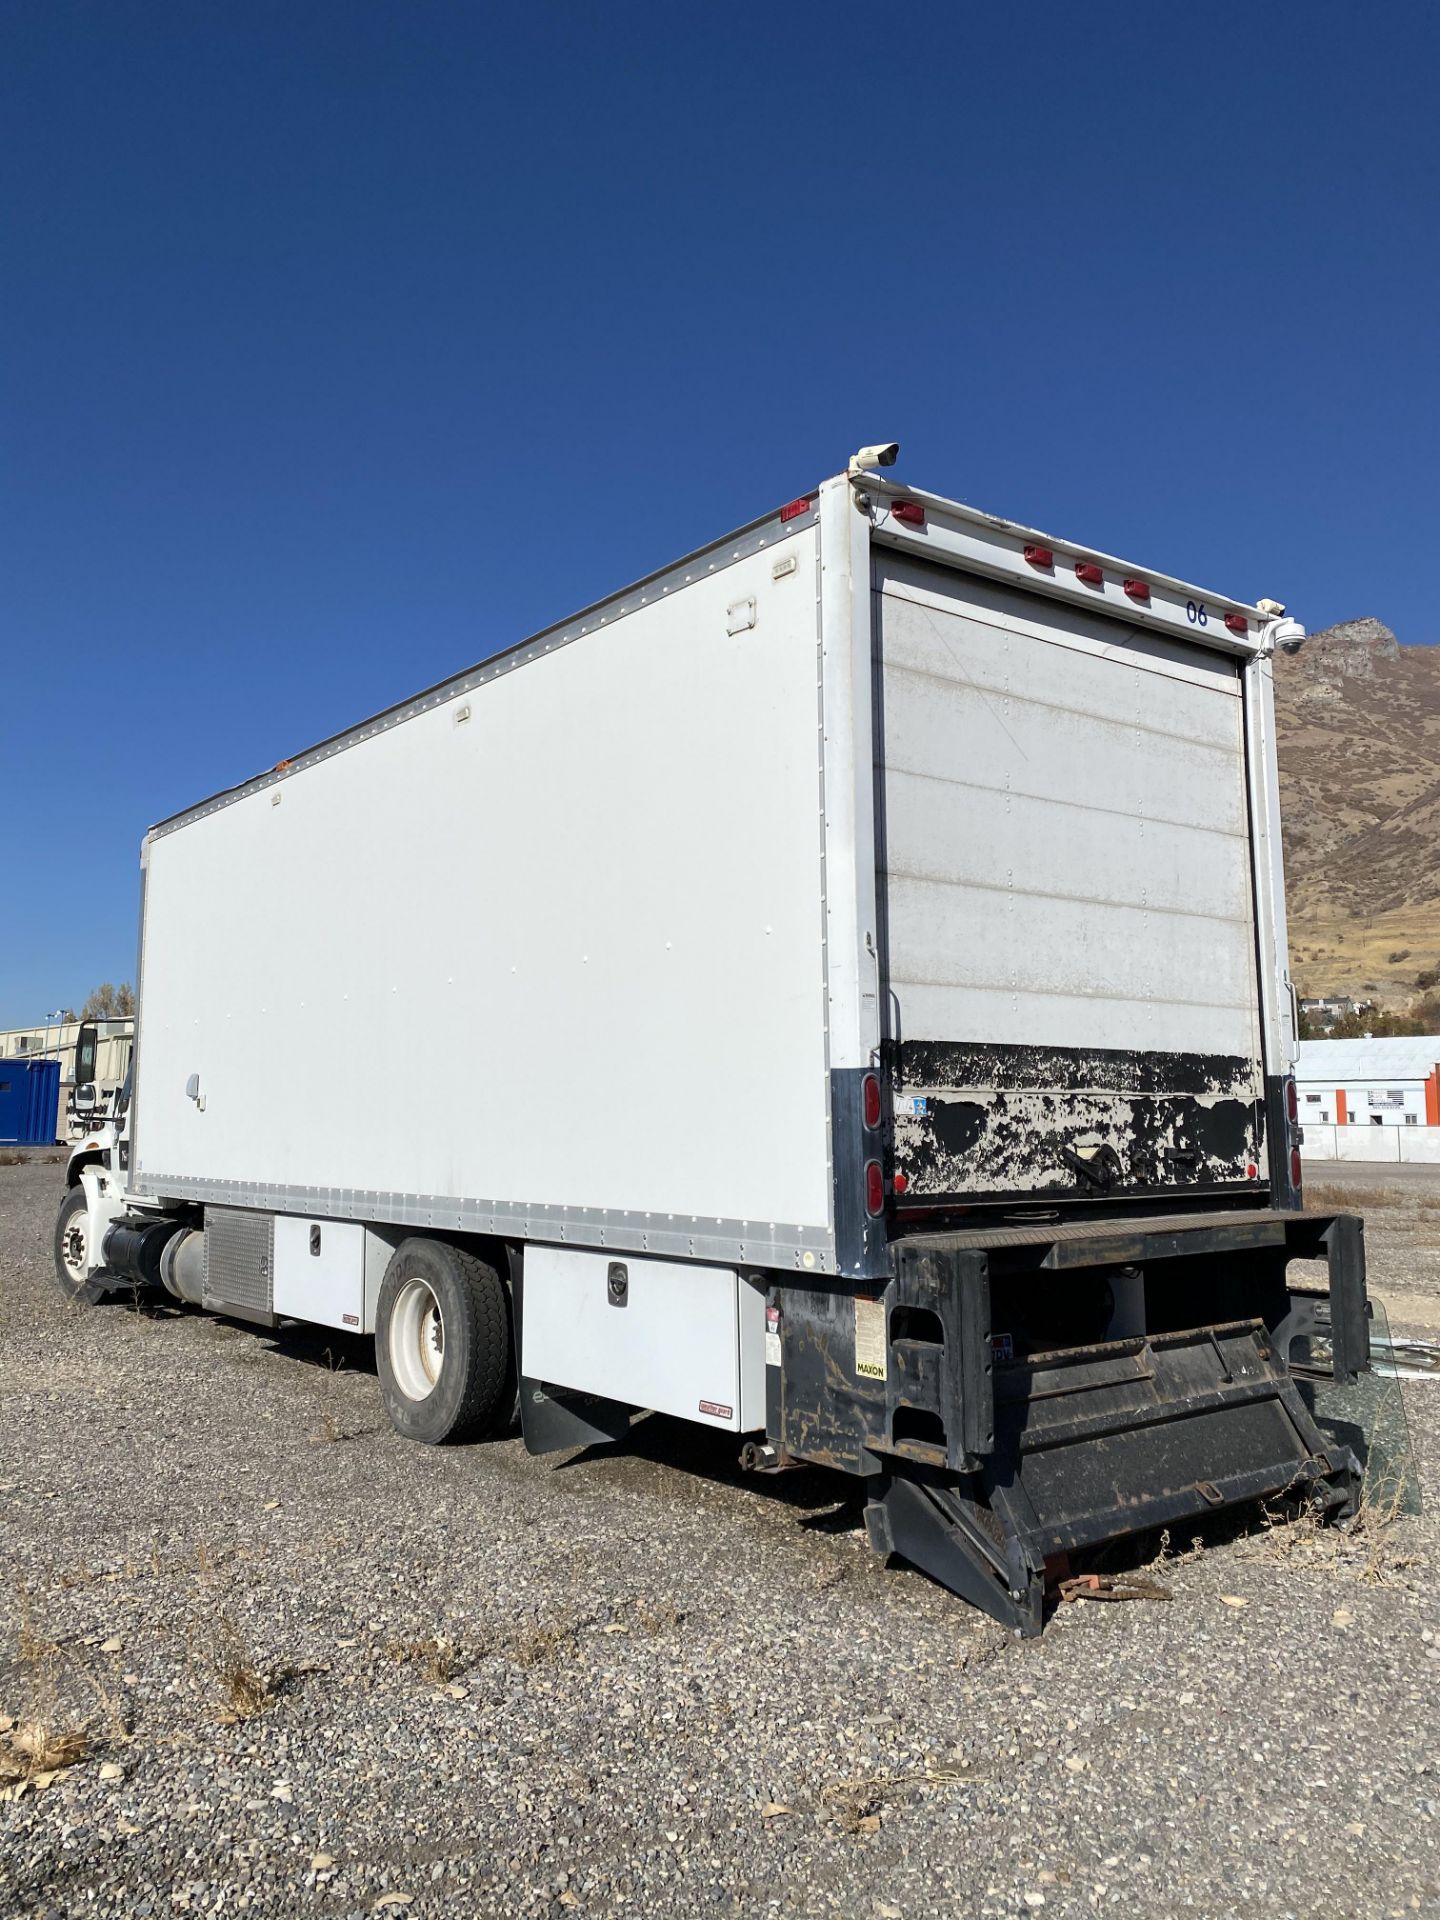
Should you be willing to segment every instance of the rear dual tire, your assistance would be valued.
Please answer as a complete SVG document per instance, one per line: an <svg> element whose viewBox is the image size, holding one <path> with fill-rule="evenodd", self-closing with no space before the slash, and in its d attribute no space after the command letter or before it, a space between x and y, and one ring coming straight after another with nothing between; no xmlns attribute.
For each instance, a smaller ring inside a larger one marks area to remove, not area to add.
<svg viewBox="0 0 1440 1920"><path fill-rule="evenodd" d="M377 1304L375 1338L377 1366L387 1417L402 1436L431 1445L459 1441L491 1432L514 1417L515 1393L509 1294L495 1269L477 1256L445 1242L414 1238L400 1243L385 1272Z"/></svg>

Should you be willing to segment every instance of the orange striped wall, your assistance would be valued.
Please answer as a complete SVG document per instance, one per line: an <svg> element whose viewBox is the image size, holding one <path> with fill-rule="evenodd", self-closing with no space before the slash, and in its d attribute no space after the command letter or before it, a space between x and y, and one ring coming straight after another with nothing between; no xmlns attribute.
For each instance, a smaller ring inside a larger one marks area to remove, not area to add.
<svg viewBox="0 0 1440 1920"><path fill-rule="evenodd" d="M1341 1089L1336 1091L1336 1124L1343 1125L1348 1123L1347 1100L1345 1091Z"/></svg>

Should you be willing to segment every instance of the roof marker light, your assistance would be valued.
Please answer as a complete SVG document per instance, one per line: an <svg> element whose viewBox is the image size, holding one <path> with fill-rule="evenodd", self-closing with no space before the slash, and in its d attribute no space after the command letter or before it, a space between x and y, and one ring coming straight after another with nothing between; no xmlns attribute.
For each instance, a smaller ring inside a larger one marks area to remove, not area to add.
<svg viewBox="0 0 1440 1920"><path fill-rule="evenodd" d="M1136 578L1128 578L1123 581L1123 590L1126 595L1138 603L1148 604L1150 597L1150 587L1147 581Z"/></svg>
<svg viewBox="0 0 1440 1920"><path fill-rule="evenodd" d="M811 503L808 497L802 497L788 503L780 508L778 517L782 523L798 517L809 510Z"/></svg>
<svg viewBox="0 0 1440 1920"><path fill-rule="evenodd" d="M1054 556L1052 550L1041 545L1027 544L1023 550L1023 556L1026 562L1034 567L1044 570L1054 569Z"/></svg>
<svg viewBox="0 0 1440 1920"><path fill-rule="evenodd" d="M897 520L910 525L923 526L926 521L925 507L909 502L895 502L892 508L893 517Z"/></svg>
<svg viewBox="0 0 1440 1920"><path fill-rule="evenodd" d="M1077 561L1075 567L1076 576L1081 581L1090 585L1103 585L1104 577L1103 569L1099 564L1092 561Z"/></svg>
<svg viewBox="0 0 1440 1920"><path fill-rule="evenodd" d="M1224 615L1224 625L1232 632L1242 637L1247 635L1249 630L1249 622L1243 614L1232 612Z"/></svg>

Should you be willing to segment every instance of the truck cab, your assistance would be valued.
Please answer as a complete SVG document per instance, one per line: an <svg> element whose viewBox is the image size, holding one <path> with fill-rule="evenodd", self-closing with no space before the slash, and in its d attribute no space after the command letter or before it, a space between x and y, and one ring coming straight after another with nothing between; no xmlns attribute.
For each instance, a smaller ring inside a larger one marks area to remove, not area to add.
<svg viewBox="0 0 1440 1920"><path fill-rule="evenodd" d="M113 1167L117 1165L117 1151L121 1137L126 1134L133 1076L128 1072L112 1103L95 1100L93 1086L89 1090L92 1097L88 1100L82 1098L87 1092L86 1086L78 1086L74 1098L82 1122L79 1136L72 1144L66 1166L66 1189L78 1187L83 1170L89 1166Z"/></svg>
<svg viewBox="0 0 1440 1920"><path fill-rule="evenodd" d="M134 1049L134 1019L130 1017L83 1019L76 1037L73 1087L66 1104L66 1121L71 1140L88 1134L118 1116L122 1094L128 1088Z"/></svg>

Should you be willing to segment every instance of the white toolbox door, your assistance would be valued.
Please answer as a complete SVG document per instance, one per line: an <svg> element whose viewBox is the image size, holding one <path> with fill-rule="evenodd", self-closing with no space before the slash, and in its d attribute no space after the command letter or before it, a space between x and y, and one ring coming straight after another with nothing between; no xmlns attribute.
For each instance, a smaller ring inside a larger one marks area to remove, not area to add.
<svg viewBox="0 0 1440 1920"><path fill-rule="evenodd" d="M734 1270L691 1262L633 1258L548 1246L531 1246L525 1250L521 1372L529 1378L734 1431L745 1431L764 1422L764 1294ZM623 1283L611 1288L612 1269Z"/></svg>

